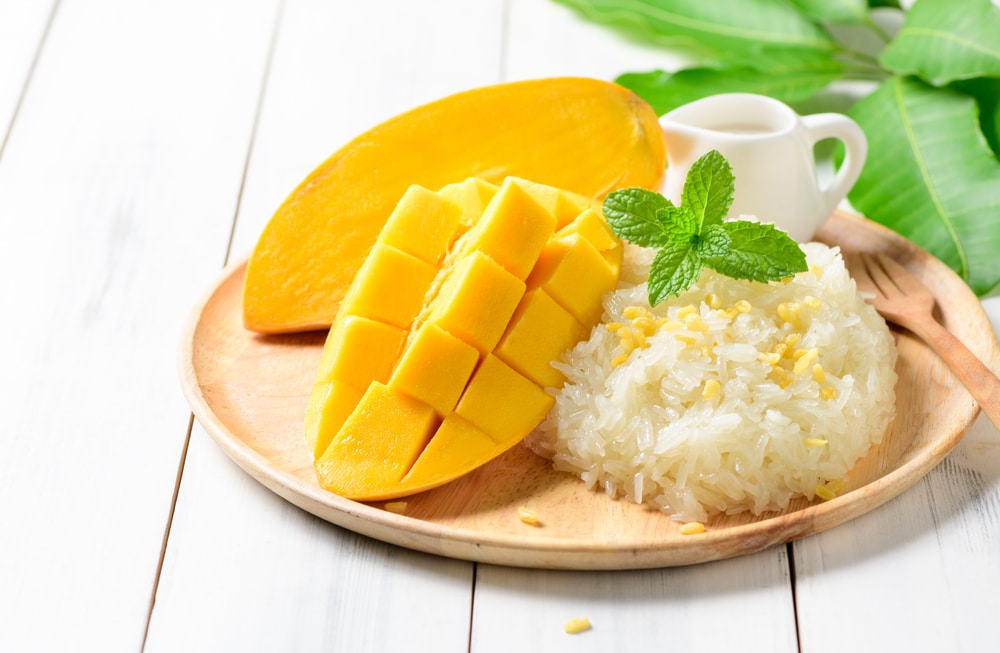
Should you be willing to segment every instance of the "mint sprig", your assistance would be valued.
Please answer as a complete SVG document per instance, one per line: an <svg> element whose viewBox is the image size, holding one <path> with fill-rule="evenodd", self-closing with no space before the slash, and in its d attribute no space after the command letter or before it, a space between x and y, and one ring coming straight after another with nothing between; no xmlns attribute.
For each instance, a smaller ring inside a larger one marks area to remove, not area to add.
<svg viewBox="0 0 1000 653"><path fill-rule="evenodd" d="M733 278L764 282L782 280L807 269L805 255L797 243L785 233L772 225L743 220L724 221L733 200L735 182L729 162L715 149L696 160L688 173L682 192L680 206L676 206L660 194L641 188L629 188L609 193L603 204L603 211L609 224L618 237L640 246L659 249L651 265L647 286L650 306L655 306L669 297L679 295L696 282L705 266Z"/></svg>

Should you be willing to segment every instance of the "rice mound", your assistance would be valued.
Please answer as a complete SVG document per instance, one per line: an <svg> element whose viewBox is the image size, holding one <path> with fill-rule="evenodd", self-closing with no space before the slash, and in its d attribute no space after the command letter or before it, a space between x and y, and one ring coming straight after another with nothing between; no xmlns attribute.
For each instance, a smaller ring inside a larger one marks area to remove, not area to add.
<svg viewBox="0 0 1000 653"><path fill-rule="evenodd" d="M838 250L819 243L802 244L810 269L791 280L767 284L736 280L706 270L692 289L651 309L645 283L652 252L629 245L618 289L604 298L604 321L554 365L567 376L563 388L553 390L556 405L527 441L536 452L552 459L555 468L579 475L589 489L602 489L610 496L652 505L682 521L703 521L715 513L782 511L794 497L827 497L837 492L849 470L881 438L894 417L896 344L884 320L858 293ZM646 310L657 324L654 332L625 356L620 324L634 332Z"/></svg>

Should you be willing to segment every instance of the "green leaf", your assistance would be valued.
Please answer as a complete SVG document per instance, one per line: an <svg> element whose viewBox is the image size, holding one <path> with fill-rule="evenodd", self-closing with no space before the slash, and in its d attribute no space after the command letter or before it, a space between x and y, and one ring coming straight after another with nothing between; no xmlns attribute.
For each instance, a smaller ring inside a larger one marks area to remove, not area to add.
<svg viewBox="0 0 1000 653"><path fill-rule="evenodd" d="M788 3L771 0L624 0L556 0L561 4L572 8L591 21L619 28L645 39L683 38L721 52L741 52L751 54L771 45L823 50L833 49L833 42L823 30Z"/></svg>
<svg viewBox="0 0 1000 653"><path fill-rule="evenodd" d="M735 182L729 163L718 151L712 150L698 159L689 169L682 193L681 206L675 207L661 195L643 189L633 188L612 192L604 202L603 210L614 233L634 244L658 248L647 277L647 293L652 306L689 288L698 279L705 264L732 277L761 281L778 280L806 269L805 256L795 241L772 225L746 221L722 222L733 199Z"/></svg>
<svg viewBox="0 0 1000 653"><path fill-rule="evenodd" d="M659 115L692 101L718 93L743 92L767 95L792 104L808 99L841 77L844 66L829 53L804 50L784 50L779 54L772 51L765 61L755 56L756 65L737 65L727 61L718 66L689 68L670 73L659 71L623 74L614 81L633 91L648 102Z"/></svg>
<svg viewBox="0 0 1000 653"><path fill-rule="evenodd" d="M645 247L659 247L667 244L669 240L657 215L658 211L674 208L671 202L659 194L642 188L627 188L610 193L604 200L602 208L606 220L617 236L637 245Z"/></svg>
<svg viewBox="0 0 1000 653"><path fill-rule="evenodd" d="M725 226L721 224L713 224L707 226L699 236L694 247L699 256L703 259L723 258L728 255L731 248L731 238Z"/></svg>
<svg viewBox="0 0 1000 653"><path fill-rule="evenodd" d="M979 76L1000 76L1000 9L988 0L920 0L910 10L902 27L892 42L881 54L879 60L883 66L901 75L916 74L938 86L957 79L966 79Z"/></svg>
<svg viewBox="0 0 1000 653"><path fill-rule="evenodd" d="M793 4L797 6L802 12L813 20L834 23L853 23L857 24L866 23L868 19L868 8L866 0L792 0Z"/></svg>
<svg viewBox="0 0 1000 653"><path fill-rule="evenodd" d="M990 147L996 156L1000 159L1000 78L974 78L976 79L958 81L953 85L956 90L974 97L978 105L980 128Z"/></svg>
<svg viewBox="0 0 1000 653"><path fill-rule="evenodd" d="M694 216L696 223L695 233L700 233L704 226L721 223L726 217L733 200L735 184L730 163L716 150L711 150L697 159L692 165L686 177L681 196L682 206Z"/></svg>
<svg viewBox="0 0 1000 653"><path fill-rule="evenodd" d="M781 280L807 269L805 255L797 243L782 231L769 224L746 221L731 221L721 225L726 230L730 240L728 252L722 257L706 258L705 264L718 272L734 278L763 282Z"/></svg>
<svg viewBox="0 0 1000 653"><path fill-rule="evenodd" d="M647 292L650 305L655 306L669 297L678 295L689 288L698 278L702 272L703 263L700 257L693 247L671 243L659 250L652 262L647 283Z"/></svg>
<svg viewBox="0 0 1000 653"><path fill-rule="evenodd" d="M1000 166L978 128L975 102L971 97L948 89L935 89L914 78L893 78L854 105L849 115L863 128L869 139L869 150L865 167L849 196L852 205L867 216L902 234L946 263L981 296L1000 283Z"/></svg>
<svg viewBox="0 0 1000 653"><path fill-rule="evenodd" d="M691 244L694 236L699 233L698 222L694 214L684 208L676 207L668 207L670 208L657 210L656 216L663 230L670 242L681 244Z"/></svg>

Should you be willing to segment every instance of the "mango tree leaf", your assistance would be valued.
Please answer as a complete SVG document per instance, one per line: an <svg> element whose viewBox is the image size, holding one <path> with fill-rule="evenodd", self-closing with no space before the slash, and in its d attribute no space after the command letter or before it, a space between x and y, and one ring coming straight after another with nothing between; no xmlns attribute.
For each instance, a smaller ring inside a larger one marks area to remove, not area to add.
<svg viewBox="0 0 1000 653"><path fill-rule="evenodd" d="M975 102L971 97L949 89L934 89L918 79L894 77L854 105L849 114L864 129L869 141L869 153L863 172L849 195L852 205L869 217L902 234L946 263L979 295L984 295L1000 281L1000 164L986 145L978 126Z"/></svg>
<svg viewBox="0 0 1000 653"><path fill-rule="evenodd" d="M835 23L851 23L860 24L868 22L868 6L866 0L792 0L792 3L798 7L800 11L814 20Z"/></svg>
<svg viewBox="0 0 1000 653"><path fill-rule="evenodd" d="M632 90L650 104L657 113L661 115L676 107L712 94L734 92L743 92L763 94L793 104L807 99L842 77L843 65L829 53L804 50L783 50L779 53L771 52L755 59L755 66L723 64L719 67L700 67L683 69L673 73L654 71L643 73L628 73L620 76L614 81Z"/></svg>
<svg viewBox="0 0 1000 653"><path fill-rule="evenodd" d="M996 156L1000 159L1000 78L976 78L957 82L953 85L957 90L970 95L976 99L979 109L980 128L989 145Z"/></svg>
<svg viewBox="0 0 1000 653"><path fill-rule="evenodd" d="M893 41L881 54L879 60L882 65L899 74L917 74L938 87L956 79L966 79L979 76L1000 76L1000 7L995 6L988 0L919 0L907 14L905 22Z"/></svg>
<svg viewBox="0 0 1000 653"><path fill-rule="evenodd" d="M770 0L555 0L574 9L590 21L621 28L645 38L654 40L673 37L686 38L720 52L737 52L753 54L767 47L791 47L820 50L831 50L835 46L829 35L790 4Z"/></svg>

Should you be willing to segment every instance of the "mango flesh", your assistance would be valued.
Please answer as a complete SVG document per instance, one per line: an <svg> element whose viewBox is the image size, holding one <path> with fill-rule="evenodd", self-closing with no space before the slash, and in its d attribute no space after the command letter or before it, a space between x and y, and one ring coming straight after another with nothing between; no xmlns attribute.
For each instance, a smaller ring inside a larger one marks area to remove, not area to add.
<svg viewBox="0 0 1000 653"><path fill-rule="evenodd" d="M657 189L665 168L665 142L655 112L636 95L613 83L584 78L552 78L500 84L455 94L392 118L351 141L311 172L280 206L262 232L248 262L244 285L243 320L248 329L271 334L329 327L352 280L392 210L412 183L433 190L460 179L475 178L495 185L512 175L552 189L535 193L536 200L556 216L559 229L579 214L578 208L555 188L599 200L613 190L630 186ZM481 185L462 190L469 196L452 200L467 207L483 199Z"/></svg>
<svg viewBox="0 0 1000 653"><path fill-rule="evenodd" d="M362 263L330 330L307 411L306 438L311 447L320 484L329 491L354 500L383 500L407 495L446 483L493 459L525 437L545 416L554 401L544 388L559 385L564 377L550 365L561 353L581 340L601 317L602 296L616 286L622 247L590 198L510 177L499 188L474 178L434 193L418 186L408 190L378 236L370 256ZM436 275L390 282L388 275L407 268L379 262L403 258L437 262Z"/></svg>

